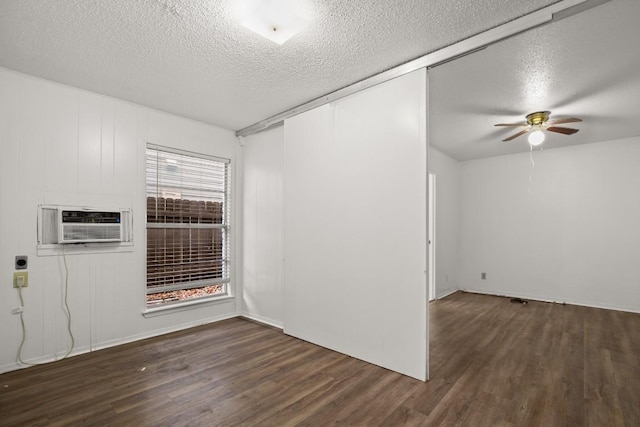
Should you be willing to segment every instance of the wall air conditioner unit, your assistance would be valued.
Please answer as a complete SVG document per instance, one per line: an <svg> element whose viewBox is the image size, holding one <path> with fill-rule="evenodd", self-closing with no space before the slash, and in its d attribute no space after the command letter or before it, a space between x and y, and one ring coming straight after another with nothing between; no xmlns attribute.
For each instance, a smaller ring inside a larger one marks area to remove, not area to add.
<svg viewBox="0 0 640 427"><path fill-rule="evenodd" d="M102 242L123 242L123 220L121 211L106 211L78 208L58 208L57 216L58 244Z"/></svg>

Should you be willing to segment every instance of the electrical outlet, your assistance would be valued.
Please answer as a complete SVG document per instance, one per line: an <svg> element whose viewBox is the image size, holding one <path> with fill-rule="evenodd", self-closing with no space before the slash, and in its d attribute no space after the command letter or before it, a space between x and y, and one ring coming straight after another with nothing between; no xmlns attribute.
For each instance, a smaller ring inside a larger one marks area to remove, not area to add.
<svg viewBox="0 0 640 427"><path fill-rule="evenodd" d="M28 261L28 256L24 255L20 256L16 256L15 259L15 269L18 270L25 270L27 269Z"/></svg>
<svg viewBox="0 0 640 427"><path fill-rule="evenodd" d="M13 287L15 288L24 287L28 287L28 272L24 271L26 272L14 272L13 279Z"/></svg>
<svg viewBox="0 0 640 427"><path fill-rule="evenodd" d="M482 280L486 280L487 278L487 273L483 272L481 274L481 278Z"/></svg>

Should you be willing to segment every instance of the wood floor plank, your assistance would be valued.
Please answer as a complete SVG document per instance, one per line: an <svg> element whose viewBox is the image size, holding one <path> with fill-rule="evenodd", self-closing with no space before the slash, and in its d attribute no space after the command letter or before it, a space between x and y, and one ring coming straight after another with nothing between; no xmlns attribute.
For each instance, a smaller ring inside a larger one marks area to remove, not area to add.
<svg viewBox="0 0 640 427"><path fill-rule="evenodd" d="M428 421L427 416L417 411L411 409L405 406L398 406L395 410L378 424L382 426L400 426L413 427L428 426Z"/></svg>
<svg viewBox="0 0 640 427"><path fill-rule="evenodd" d="M323 426L327 425L384 426L639 426L640 418L640 314L548 303L513 304L509 299L461 292L430 304L430 363L431 380L424 383L283 334L280 330L236 318L70 358L66 360L0 375L0 426L104 425L167 426Z"/></svg>

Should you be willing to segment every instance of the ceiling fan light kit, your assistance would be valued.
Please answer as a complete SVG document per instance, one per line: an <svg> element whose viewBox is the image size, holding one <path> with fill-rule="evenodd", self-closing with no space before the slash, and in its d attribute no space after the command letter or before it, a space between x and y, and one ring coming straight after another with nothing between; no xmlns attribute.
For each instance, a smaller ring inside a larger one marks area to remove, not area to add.
<svg viewBox="0 0 640 427"><path fill-rule="evenodd" d="M537 146L543 143L545 139L545 135L544 131L548 131L567 135L571 135L579 131L579 129L557 126L558 124L582 122L582 119L576 117L551 120L549 121L550 111L539 111L526 115L526 123L498 124L494 126L511 127L522 127L524 129L504 139L503 142L508 142L520 136L530 132L528 139L529 144L533 146Z"/></svg>
<svg viewBox="0 0 640 427"><path fill-rule="evenodd" d="M531 146L537 146L543 143L545 139L545 135L542 130L538 129L530 133L529 138L528 136L528 141Z"/></svg>

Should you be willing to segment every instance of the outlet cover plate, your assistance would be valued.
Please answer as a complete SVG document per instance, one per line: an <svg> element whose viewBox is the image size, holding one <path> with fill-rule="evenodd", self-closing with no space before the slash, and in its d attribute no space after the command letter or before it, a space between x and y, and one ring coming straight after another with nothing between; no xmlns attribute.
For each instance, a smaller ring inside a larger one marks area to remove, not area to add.
<svg viewBox="0 0 640 427"><path fill-rule="evenodd" d="M13 277L13 286L14 288L18 288L18 282L20 277L24 277L24 283L21 287L28 287L28 272L24 271L25 272L14 272Z"/></svg>

